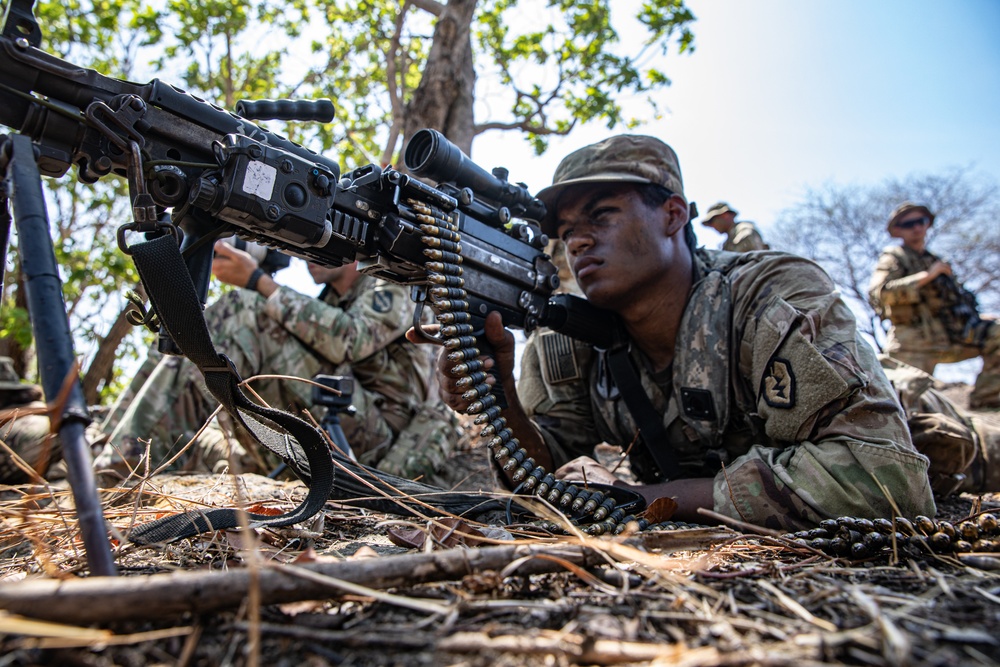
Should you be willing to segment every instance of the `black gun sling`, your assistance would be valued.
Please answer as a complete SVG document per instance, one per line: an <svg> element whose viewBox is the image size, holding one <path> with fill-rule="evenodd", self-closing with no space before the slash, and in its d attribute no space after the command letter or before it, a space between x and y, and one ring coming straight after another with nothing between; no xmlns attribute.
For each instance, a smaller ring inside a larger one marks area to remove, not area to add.
<svg viewBox="0 0 1000 667"><path fill-rule="evenodd" d="M354 462L329 448L322 433L310 424L287 412L266 408L249 400L239 386L240 376L228 358L216 351L207 328L201 304L175 239L170 235L132 245L129 249L156 313L178 347L203 373L209 390L225 409L264 445L283 459L310 488L305 501L291 512L277 516L248 515L251 525L282 526L305 521L320 511L328 499L372 510L417 516L478 514L502 509L502 504L479 493L452 492L430 485L394 476ZM138 526L128 536L136 545L164 542L210 531L240 526L238 511L225 508L179 514ZM348 472L335 476L334 464ZM270 423L283 429L288 435L273 428Z"/></svg>
<svg viewBox="0 0 1000 667"><path fill-rule="evenodd" d="M330 497L334 482L333 457L321 433L309 423L287 412L267 408L251 401L239 386L241 378L229 358L217 352L212 341L195 288L174 237L166 234L158 238L133 244L129 249L155 312L178 347L203 373L209 390L219 403L266 447L285 460L308 485L308 494L300 505L288 513L276 516L247 513L250 525L285 526L304 521L318 513ZM218 508L204 511L194 511L163 518L137 527L128 535L131 542L139 544L163 542L214 530L234 528L240 525L239 511L232 509ZM289 435L280 432L269 424L277 425Z"/></svg>
<svg viewBox="0 0 1000 667"><path fill-rule="evenodd" d="M661 481L666 481L680 477L680 468L673 451L669 446L663 424L663 416L656 410L644 389L628 352L628 345L619 342L606 353L609 372L629 412L637 424L642 442L659 469Z"/></svg>

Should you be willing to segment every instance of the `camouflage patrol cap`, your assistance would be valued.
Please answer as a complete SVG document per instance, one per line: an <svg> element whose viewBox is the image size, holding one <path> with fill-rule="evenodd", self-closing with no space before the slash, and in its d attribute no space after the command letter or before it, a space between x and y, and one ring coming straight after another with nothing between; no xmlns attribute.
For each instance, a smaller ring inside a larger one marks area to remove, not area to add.
<svg viewBox="0 0 1000 667"><path fill-rule="evenodd" d="M887 230L892 237L897 237L898 235L894 230L894 225L900 218L913 211L919 211L929 217L930 221L929 225L933 225L936 215L931 212L927 206L910 202L904 202L897 207L891 214L887 224Z"/></svg>
<svg viewBox="0 0 1000 667"><path fill-rule="evenodd" d="M702 225L710 225L713 219L718 216L727 213L733 213L734 215L738 215L738 211L732 209L728 203L720 201L712 205L706 212L701 222Z"/></svg>
<svg viewBox="0 0 1000 667"><path fill-rule="evenodd" d="M13 359L6 356L0 356L0 390L13 390L26 388L30 386L22 382L14 367Z"/></svg>
<svg viewBox="0 0 1000 667"><path fill-rule="evenodd" d="M568 186L584 183L649 183L659 185L683 197L683 185L677 155L669 145L654 137L642 135L617 135L575 151L564 158L555 171L552 184L538 192L536 197L545 203L548 213L541 223L543 232L552 235L555 230L555 209L559 197Z"/></svg>

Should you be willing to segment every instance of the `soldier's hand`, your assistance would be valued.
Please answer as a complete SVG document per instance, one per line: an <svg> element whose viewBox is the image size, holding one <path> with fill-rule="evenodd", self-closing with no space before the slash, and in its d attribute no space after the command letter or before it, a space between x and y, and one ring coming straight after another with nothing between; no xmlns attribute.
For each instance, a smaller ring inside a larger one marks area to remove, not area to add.
<svg viewBox="0 0 1000 667"><path fill-rule="evenodd" d="M493 348L493 354L485 357L484 368L488 370L494 370L501 380L513 379L515 340L512 334L504 328L500 314L492 311L486 318L485 327L486 339ZM457 387L458 376L452 371L458 364L447 359L448 351L442 348L438 356L437 367L439 383L439 391L442 399L451 409L463 413L471 402L461 396L468 388ZM408 341L415 343L423 342L412 329L406 333ZM491 385L495 384L496 380L492 374L485 381ZM433 333L434 327L424 327L429 333Z"/></svg>
<svg viewBox="0 0 1000 667"><path fill-rule="evenodd" d="M625 484L609 470L592 458L585 456L580 456L559 467L554 473L557 478L571 481L610 485Z"/></svg>
<svg viewBox="0 0 1000 667"><path fill-rule="evenodd" d="M953 275L952 269L948 263L940 260L934 262L928 270L928 272L931 276L932 279L940 275Z"/></svg>
<svg viewBox="0 0 1000 667"><path fill-rule="evenodd" d="M504 327L501 315L497 312L490 312L487 316L485 323L485 332L487 340L493 347L493 352L492 356L495 361L496 375L502 379L513 376L515 361L515 352L516 344L513 334Z"/></svg>
<svg viewBox="0 0 1000 667"><path fill-rule="evenodd" d="M216 278L225 283L239 287L245 287L252 273L258 266L257 261L248 253L221 241L217 241L214 246L215 254L212 265L212 271Z"/></svg>

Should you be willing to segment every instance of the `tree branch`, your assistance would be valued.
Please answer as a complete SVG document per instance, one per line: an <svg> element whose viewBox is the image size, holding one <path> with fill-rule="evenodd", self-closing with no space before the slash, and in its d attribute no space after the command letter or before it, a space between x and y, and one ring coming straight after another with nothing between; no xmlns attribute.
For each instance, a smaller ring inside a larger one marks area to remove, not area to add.
<svg viewBox="0 0 1000 667"><path fill-rule="evenodd" d="M135 577L98 577L62 580L31 580L0 586L0 608L23 616L65 623L84 624L169 618L189 613L200 614L237 607L244 602L252 584L252 571L248 568L220 572L186 571ZM299 567L334 578L372 588L388 588L438 581L457 580L467 575L488 570L499 570L516 560L546 555L585 567L607 562L603 555L581 546L551 545L507 545L473 549L455 548L444 551L305 565ZM334 597L340 593L337 589L318 586L314 581L288 575L276 564L261 569L257 580L263 605ZM563 566L549 558L534 558L517 570L519 574L559 571Z"/></svg>
<svg viewBox="0 0 1000 667"><path fill-rule="evenodd" d="M440 16L444 10L445 7L443 3L438 2L435 0L410 0L410 3L414 6L420 9L428 12L436 16Z"/></svg>

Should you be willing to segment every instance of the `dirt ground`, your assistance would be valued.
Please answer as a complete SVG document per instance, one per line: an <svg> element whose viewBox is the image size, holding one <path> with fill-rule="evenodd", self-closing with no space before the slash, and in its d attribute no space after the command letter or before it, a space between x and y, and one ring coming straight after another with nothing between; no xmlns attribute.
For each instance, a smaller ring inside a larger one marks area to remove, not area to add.
<svg viewBox="0 0 1000 667"><path fill-rule="evenodd" d="M529 526L405 518L330 504L312 524L287 529L216 532L164 546L139 547L123 542L114 547L120 577L102 580L85 576L86 563L65 489L19 486L1 491L0 509L0 666L266 665L270 667L338 665L796 665L1000 665L1000 554L917 553L898 549L855 560L834 557L787 540L746 532L701 528L613 537L549 536ZM138 489L106 492L106 517L123 534L133 522L191 507L231 506L237 497L234 480L224 475L150 478ZM289 508L306 493L303 484L245 476L239 493L256 507ZM471 491L494 489L482 450L465 448L454 455L446 471L453 485ZM938 519L956 521L988 511L1000 515L1000 495L952 497L939 503ZM946 390L962 406L968 387L955 385Z"/></svg>

